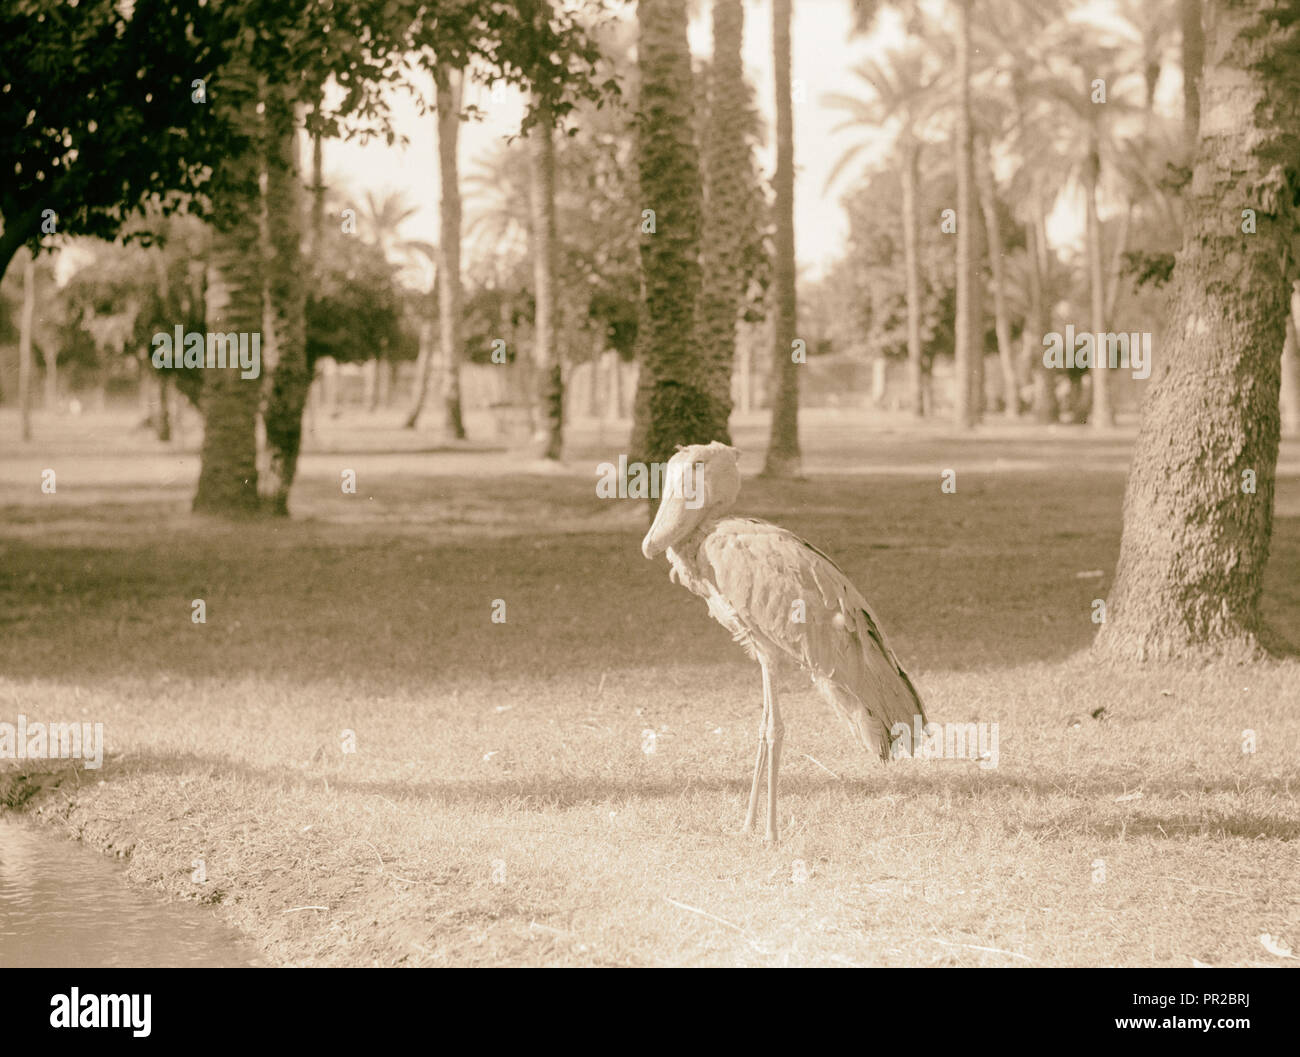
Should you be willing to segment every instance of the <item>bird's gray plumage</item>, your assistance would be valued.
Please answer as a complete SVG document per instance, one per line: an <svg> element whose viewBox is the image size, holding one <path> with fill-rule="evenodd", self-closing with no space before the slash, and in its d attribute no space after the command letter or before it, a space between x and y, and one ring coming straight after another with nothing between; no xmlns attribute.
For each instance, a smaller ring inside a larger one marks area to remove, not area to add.
<svg viewBox="0 0 1300 1057"><path fill-rule="evenodd" d="M901 722L910 730L917 715L925 723L924 709L909 676L899 663L867 601L839 567L818 549L782 527L753 518L723 517L686 553L673 549L678 561L688 572L681 582L711 603L711 613L757 658L756 650L765 651L768 658L787 657L807 671L822 694L845 719L863 746L887 759L894 725Z"/></svg>
<svg viewBox="0 0 1300 1057"><path fill-rule="evenodd" d="M828 556L787 530L762 520L726 515L740 492L737 450L717 442L681 448L664 469L663 501L641 548L647 559L665 551L672 567L671 576L707 602L710 613L762 665L764 708L746 826L753 824L761 773L766 764L768 780L767 839L776 838L776 790L783 726L770 668L784 656L802 667L864 747L888 760L896 725L911 729L926 722L923 706L911 680L897 659L867 601L843 572Z"/></svg>

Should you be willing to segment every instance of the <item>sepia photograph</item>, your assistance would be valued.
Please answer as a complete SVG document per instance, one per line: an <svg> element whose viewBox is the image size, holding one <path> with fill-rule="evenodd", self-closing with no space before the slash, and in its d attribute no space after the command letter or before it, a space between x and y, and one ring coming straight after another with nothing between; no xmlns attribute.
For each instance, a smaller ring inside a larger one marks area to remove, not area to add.
<svg viewBox="0 0 1300 1057"><path fill-rule="evenodd" d="M174 968L607 968L1129 969L1088 1014L1109 1034L1256 1032L1268 1019L1245 968L1300 968L1300 0L0 0L0 968L47 971L22 1016L39 1031L164 1037L165 987L187 985ZM220 973L213 992L261 1002L259 975ZM1158 970L1219 969L1214 986L1167 985Z"/></svg>

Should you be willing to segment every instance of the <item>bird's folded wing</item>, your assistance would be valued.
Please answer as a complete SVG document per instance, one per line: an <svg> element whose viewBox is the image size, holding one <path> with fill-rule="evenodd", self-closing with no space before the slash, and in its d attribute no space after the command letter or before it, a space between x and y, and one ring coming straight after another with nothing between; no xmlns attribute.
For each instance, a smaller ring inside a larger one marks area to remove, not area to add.
<svg viewBox="0 0 1300 1057"><path fill-rule="evenodd" d="M838 566L827 556L794 534L770 523L744 518L725 518L705 540L700 553L719 589L744 624L814 673L842 680L863 698L863 704L877 713L887 728L900 721L910 726L914 715L924 715L918 694L897 659L867 601Z"/></svg>

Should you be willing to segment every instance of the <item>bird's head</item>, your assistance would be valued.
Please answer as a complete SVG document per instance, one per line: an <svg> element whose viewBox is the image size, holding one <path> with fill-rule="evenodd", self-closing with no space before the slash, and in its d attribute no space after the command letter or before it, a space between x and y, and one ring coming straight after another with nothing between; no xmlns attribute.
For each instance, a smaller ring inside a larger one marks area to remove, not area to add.
<svg viewBox="0 0 1300 1057"><path fill-rule="evenodd" d="M661 488L661 501L656 517L642 544L642 551L646 558L652 558L685 539L705 520L725 513L736 502L741 482L738 466L739 450L716 441L706 445L681 446L665 466Z"/></svg>

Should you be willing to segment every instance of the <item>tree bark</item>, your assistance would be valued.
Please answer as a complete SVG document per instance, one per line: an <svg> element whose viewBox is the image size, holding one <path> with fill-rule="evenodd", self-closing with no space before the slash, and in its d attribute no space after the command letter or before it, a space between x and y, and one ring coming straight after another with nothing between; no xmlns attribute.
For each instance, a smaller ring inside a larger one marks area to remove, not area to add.
<svg viewBox="0 0 1300 1057"><path fill-rule="evenodd" d="M539 431L534 441L542 458L553 461L561 460L564 434L564 384L557 346L557 305L556 286L558 246L555 204L555 155L551 108L541 101L538 124L529 133L532 256L535 300L534 367L538 379Z"/></svg>
<svg viewBox="0 0 1300 1057"><path fill-rule="evenodd" d="M225 516L249 516L259 510L256 432L260 379L243 379L238 369L212 367L207 367L200 397L204 421L200 474L193 506L194 512ZM214 232L208 282L207 331L255 333L261 330L262 288L258 258L259 244L257 226L251 215L227 229Z"/></svg>
<svg viewBox="0 0 1300 1057"><path fill-rule="evenodd" d="M714 0L712 7L713 55L702 144L703 196L702 243L702 286L697 315L697 335L709 397L718 405L713 414L721 429L715 439L730 444L729 418L732 407L732 376L735 362L737 327L744 280L742 256L746 221L745 211L751 162L745 134L747 96L741 55L744 11L742 0Z"/></svg>
<svg viewBox="0 0 1300 1057"><path fill-rule="evenodd" d="M644 283L644 308L641 314L642 375L639 382L637 426L633 432L643 460L665 463L679 444L707 443L717 438L727 425L718 418L695 339L695 320L701 285L700 248L701 180L693 130L693 85L685 0L641 0L637 8L640 27L638 58L641 74L638 140L638 163L642 208L654 211L654 231L642 230L639 249Z"/></svg>
<svg viewBox="0 0 1300 1057"><path fill-rule="evenodd" d="M1011 338L1011 322L1005 294L1005 271L1003 257L1003 242L998 215L991 159L987 143L982 143L977 158L977 181L987 238L987 245L993 290L995 329L1004 398L1004 415L1012 420L1019 417L1019 398L1015 370L1015 359Z"/></svg>
<svg viewBox="0 0 1300 1057"><path fill-rule="evenodd" d="M274 332L274 358L263 378L264 396L263 416L267 448L264 473L259 476L259 492L267 512L277 516L288 516L288 500L301 447L303 413L312 377L307 363L305 263L302 256L302 192L296 114L288 86L271 85L264 95L267 139L266 220L267 251L267 310Z"/></svg>
<svg viewBox="0 0 1300 1057"><path fill-rule="evenodd" d="M765 476L792 477L801 474L801 454L798 431L799 387L798 364L793 359L793 344L797 335L796 266L794 218L794 156L791 69L791 0L773 0L773 42L776 98L776 166L774 178L775 255L773 269L775 303L773 361L771 380L771 421L769 445L764 470Z"/></svg>
<svg viewBox="0 0 1300 1057"><path fill-rule="evenodd" d="M458 143L463 72L440 62L435 68L439 166L441 184L439 253L441 282L439 286L439 336L444 372L442 390L445 436L452 441L466 438L461 405L460 367L462 357L461 338L461 306L462 294L460 249L461 227L461 207L458 167Z"/></svg>
<svg viewBox="0 0 1300 1057"><path fill-rule="evenodd" d="M263 327L263 274L259 226L261 165L256 147L256 86L246 62L237 57L232 61L224 96L236 119L249 130L255 141L245 151L223 160L220 195L214 196L213 237L207 276L206 319L208 332L259 334ZM259 508L256 430L260 399L261 378L243 378L240 369L206 366L199 400L205 423L199 480L193 504L194 512L233 517L255 514Z"/></svg>
<svg viewBox="0 0 1300 1057"><path fill-rule="evenodd" d="M1026 326L1032 333L1035 349L1033 365L1034 409L1036 421L1042 424L1055 424L1059 422L1060 410L1056 395L1056 379L1052 369L1045 365L1043 358L1043 339L1051 324L1052 308L1048 301L1050 294L1049 284L1050 250L1047 242L1045 215L1041 190L1036 181L1032 194L1030 223L1026 226L1031 258L1031 318L1026 321Z"/></svg>
<svg viewBox="0 0 1300 1057"><path fill-rule="evenodd" d="M1298 73L1293 28L1277 7L1232 0L1207 0L1205 18L1206 55L1202 81L1199 144L1187 199L1183 244L1174 273L1169 353L1158 363L1146 399L1125 498L1124 529L1116 579L1094 650L1099 656L1140 661L1214 657L1242 660L1260 655L1258 604L1269 548L1279 436L1280 361L1294 267L1290 254L1297 221L1294 200L1300 98L1289 89ZM1250 235L1223 221L1224 202L1247 203L1256 210L1257 231Z"/></svg>

